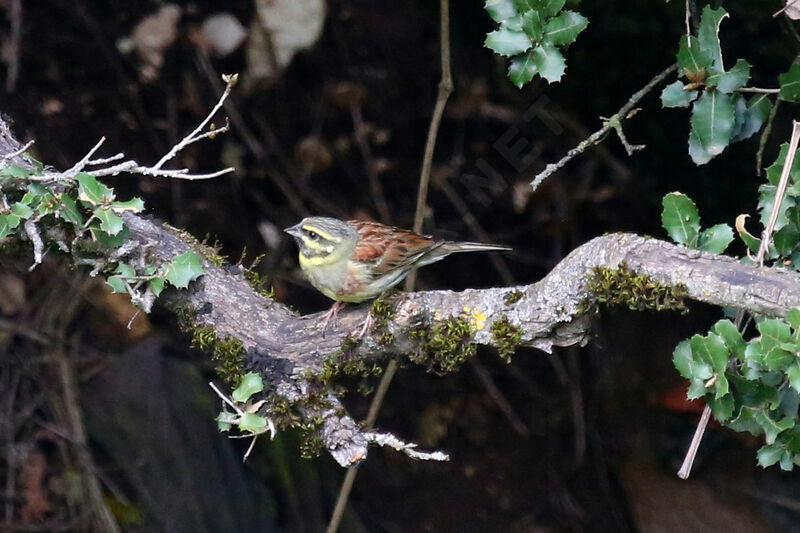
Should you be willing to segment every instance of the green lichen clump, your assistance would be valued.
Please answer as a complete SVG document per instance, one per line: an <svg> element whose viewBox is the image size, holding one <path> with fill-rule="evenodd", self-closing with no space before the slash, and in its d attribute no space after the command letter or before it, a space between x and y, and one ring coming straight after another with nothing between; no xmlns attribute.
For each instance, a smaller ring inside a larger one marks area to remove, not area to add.
<svg viewBox="0 0 800 533"><path fill-rule="evenodd" d="M688 309L685 303L687 288L681 284L673 286L660 284L645 274L637 274L623 262L615 269L604 267L595 267L589 277L586 288L592 295L596 303L611 305L623 305L633 310L653 310L660 311L671 310L687 313Z"/></svg>
<svg viewBox="0 0 800 533"><path fill-rule="evenodd" d="M444 373L456 370L466 360L475 355L477 348L473 342L474 328L471 322L465 318L453 316L436 323L431 328L419 327L414 329L409 333L418 343L418 350L410 356L410 360L418 364L427 365L431 368L437 368Z"/></svg>
<svg viewBox="0 0 800 533"><path fill-rule="evenodd" d="M524 296L523 292L516 289L513 290L504 296L504 303L507 305L512 305L520 301Z"/></svg>
<svg viewBox="0 0 800 533"><path fill-rule="evenodd" d="M494 343L499 355L508 362L511 362L511 357L521 343L522 335L522 328L512 323L507 316L503 316L492 324L490 329Z"/></svg>
<svg viewBox="0 0 800 533"><path fill-rule="evenodd" d="M210 327L194 327L192 331L192 346L211 354L212 360L216 363L215 370L220 377L227 383L236 387L240 381L245 369L245 361L244 357L245 349L243 344L240 340L232 338L219 338L214 329Z"/></svg>

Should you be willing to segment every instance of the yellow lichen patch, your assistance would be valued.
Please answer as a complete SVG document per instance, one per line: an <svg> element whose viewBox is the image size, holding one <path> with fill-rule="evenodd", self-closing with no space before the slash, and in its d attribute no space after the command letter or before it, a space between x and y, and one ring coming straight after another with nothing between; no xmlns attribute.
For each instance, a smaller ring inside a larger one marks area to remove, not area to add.
<svg viewBox="0 0 800 533"><path fill-rule="evenodd" d="M470 317L471 321L473 325L476 330L481 330L485 328L487 318L486 314L477 308L473 309L469 306L465 306L463 309L465 315Z"/></svg>

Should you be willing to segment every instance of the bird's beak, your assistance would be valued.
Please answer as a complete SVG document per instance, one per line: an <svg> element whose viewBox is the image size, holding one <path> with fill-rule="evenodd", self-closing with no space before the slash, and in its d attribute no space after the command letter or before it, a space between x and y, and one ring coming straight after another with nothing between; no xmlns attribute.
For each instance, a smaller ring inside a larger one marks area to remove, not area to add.
<svg viewBox="0 0 800 533"><path fill-rule="evenodd" d="M287 234L291 235L296 238L300 238L301 234L301 223L299 223L295 225L284 229L284 232L289 233Z"/></svg>

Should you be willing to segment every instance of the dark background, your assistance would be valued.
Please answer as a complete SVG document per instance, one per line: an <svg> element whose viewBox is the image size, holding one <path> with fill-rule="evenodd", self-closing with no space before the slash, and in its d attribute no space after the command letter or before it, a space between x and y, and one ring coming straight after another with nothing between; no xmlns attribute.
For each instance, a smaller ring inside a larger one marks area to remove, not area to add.
<svg viewBox="0 0 800 533"><path fill-rule="evenodd" d="M685 402L685 386L670 362L675 343L719 319L720 310L693 305L689 315L603 310L589 346L558 350L552 355L521 348L509 365L487 349L456 373L440 376L410 365L397 375L377 422L380 428L451 454L450 463L419 463L393 451L373 449L357 480L342 531L789 531L797 527L800 492L797 475L755 466L759 440L711 425L688 483L675 476L703 405ZM239 460L248 443L218 435L212 419L219 406L205 383L215 377L208 356L189 350L189 339L177 332L175 318L160 310L125 329L135 310L55 254L30 274L27 250L0 256L1 297L0 346L5 524L26 523L34 530L90 531L82 470L69 424L61 363L66 362L78 383L80 406L104 499L126 531L324 531L343 473L325 454L312 460L300 458L300 436L291 432L260 441L244 467ZM661 237L660 202L664 194L679 189L698 202L704 226L733 221L738 213L756 213L756 139L734 145L704 167L695 167L687 155L688 110L661 110L657 89L640 103L642 110L623 126L630 142L648 147L629 158L613 134L600 146L575 159L531 195L527 182L593 131L656 74L671 64L683 29L683 2L571 2L591 23L566 54L568 69L560 84L537 81L519 91L505 78L506 62L481 45L492 24L480 2L451 2L452 64L455 86L438 138L425 230L441 237L512 244L514 252L492 260L478 254L447 259L422 271L417 287L456 289L535 282L576 246L605 232L628 231ZM232 262L266 253L258 268L279 299L305 313L325 309L331 303L301 280L294 245L277 231L310 214L371 219L411 227L424 144L439 79L438 2L329 1L322 38L272 79L240 84L229 100L243 119L229 134L188 148L176 163L203 172L234 164L236 173L212 181L182 182L124 175L105 180L123 197L142 196L151 214L219 245ZM123 55L115 44L160 3L74 1L24 2L19 80L0 102L21 140L36 139L35 156L56 168L69 168L105 135L104 156L119 151L150 165L199 122L218 98L221 72L248 74L243 48L224 58L204 57L190 36L206 16L222 9L216 1L187 3L159 76L148 84L139 79L136 54ZM797 54L798 40L783 17L771 18L781 2L730 2L721 33L726 65L744 57L754 66L751 86L772 87ZM764 153L768 165L787 136L794 108L783 103ZM503 153L521 138L537 155L518 168ZM248 26L254 16L251 2L236 0L223 6ZM355 417L364 418L370 397L353 392L345 398ZM367 178L374 168L389 209L383 209ZM541 114L522 118L534 104Z"/></svg>

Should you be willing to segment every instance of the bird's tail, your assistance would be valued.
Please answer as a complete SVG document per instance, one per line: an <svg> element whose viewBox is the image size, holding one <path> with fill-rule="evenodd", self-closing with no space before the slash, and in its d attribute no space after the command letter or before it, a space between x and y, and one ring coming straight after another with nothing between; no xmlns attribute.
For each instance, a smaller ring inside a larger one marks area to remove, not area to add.
<svg viewBox="0 0 800 533"><path fill-rule="evenodd" d="M512 251L511 247L500 245L482 243L466 242L444 242L441 247L443 252L449 253L487 251Z"/></svg>

